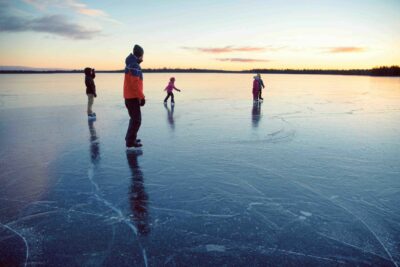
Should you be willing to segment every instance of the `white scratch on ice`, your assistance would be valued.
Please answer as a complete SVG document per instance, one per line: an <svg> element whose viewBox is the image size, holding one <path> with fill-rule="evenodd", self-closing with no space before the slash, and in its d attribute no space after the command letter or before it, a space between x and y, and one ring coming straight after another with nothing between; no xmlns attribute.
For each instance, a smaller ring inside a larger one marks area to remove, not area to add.
<svg viewBox="0 0 400 267"><path fill-rule="evenodd" d="M2 224L2 226L3 226L13 232L17 235L23 240L26 247L26 253L24 266L27 266L27 262L29 257L29 247L26 239L18 232L13 229L7 225Z"/></svg>

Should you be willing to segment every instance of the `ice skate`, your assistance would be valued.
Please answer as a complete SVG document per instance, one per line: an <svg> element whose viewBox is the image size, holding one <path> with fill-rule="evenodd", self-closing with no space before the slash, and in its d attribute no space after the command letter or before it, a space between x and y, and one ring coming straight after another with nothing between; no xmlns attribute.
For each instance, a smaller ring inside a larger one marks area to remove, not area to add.
<svg viewBox="0 0 400 267"><path fill-rule="evenodd" d="M126 149L127 152L131 152L141 150L142 144L138 143L140 142L136 142L131 146L127 146Z"/></svg>
<svg viewBox="0 0 400 267"><path fill-rule="evenodd" d="M95 120L96 119L96 115L93 113L89 114L88 115L88 119L91 120Z"/></svg>

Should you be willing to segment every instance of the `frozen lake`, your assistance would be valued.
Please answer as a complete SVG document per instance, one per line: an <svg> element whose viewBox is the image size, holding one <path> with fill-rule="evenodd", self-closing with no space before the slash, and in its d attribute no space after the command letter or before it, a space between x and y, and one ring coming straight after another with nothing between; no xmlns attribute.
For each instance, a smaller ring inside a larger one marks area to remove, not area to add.
<svg viewBox="0 0 400 267"><path fill-rule="evenodd" d="M147 102L142 111L143 120L139 135L144 145L142 154L126 154L124 138L129 119L122 97L123 74L98 74L95 80L98 94L93 108L99 118L89 123L86 116L86 99L83 75L75 74L0 75L0 266L304 266L400 266L400 79L352 76L306 75L262 75L267 87L262 105L253 105L251 92L252 74L173 74L182 93L175 93L175 109L163 105L164 89L171 74L144 74L144 85Z"/></svg>

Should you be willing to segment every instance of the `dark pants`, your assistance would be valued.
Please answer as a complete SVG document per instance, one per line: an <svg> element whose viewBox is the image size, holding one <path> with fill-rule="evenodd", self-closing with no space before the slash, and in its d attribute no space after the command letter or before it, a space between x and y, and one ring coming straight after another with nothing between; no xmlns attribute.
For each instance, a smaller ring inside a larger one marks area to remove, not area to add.
<svg viewBox="0 0 400 267"><path fill-rule="evenodd" d="M174 103L174 94L172 92L168 92L166 98L165 97L164 102L167 102L168 99L171 95L171 102Z"/></svg>
<svg viewBox="0 0 400 267"><path fill-rule="evenodd" d="M259 94L259 99L262 99L262 89L260 87Z"/></svg>
<svg viewBox="0 0 400 267"><path fill-rule="evenodd" d="M128 111L130 118L129 124L125 139L126 141L126 145L127 147L134 146L132 145L136 142L137 134L137 133L141 125L141 117L140 100L137 98L133 99L125 99L125 104L128 110Z"/></svg>

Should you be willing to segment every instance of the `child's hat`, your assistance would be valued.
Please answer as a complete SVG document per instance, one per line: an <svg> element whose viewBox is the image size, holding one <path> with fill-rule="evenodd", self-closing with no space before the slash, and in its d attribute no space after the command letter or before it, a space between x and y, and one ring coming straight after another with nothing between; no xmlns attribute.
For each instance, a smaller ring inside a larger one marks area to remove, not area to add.
<svg viewBox="0 0 400 267"><path fill-rule="evenodd" d="M144 53L144 52L143 48L139 45L135 44L135 45L133 49L134 55L137 57L142 57Z"/></svg>

